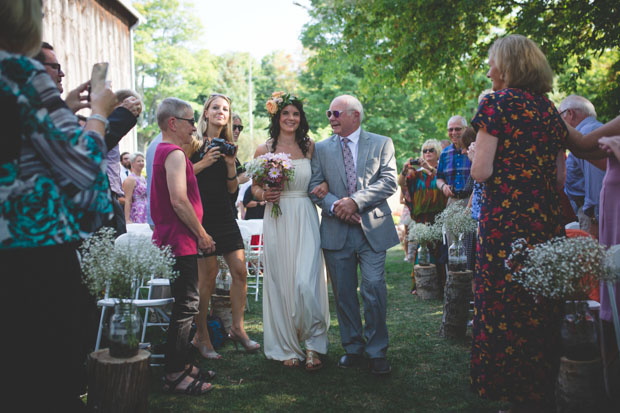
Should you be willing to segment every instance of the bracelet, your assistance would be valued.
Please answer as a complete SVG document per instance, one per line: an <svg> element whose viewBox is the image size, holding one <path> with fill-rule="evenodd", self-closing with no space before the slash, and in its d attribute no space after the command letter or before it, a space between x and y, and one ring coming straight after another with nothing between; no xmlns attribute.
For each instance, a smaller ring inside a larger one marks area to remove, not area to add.
<svg viewBox="0 0 620 413"><path fill-rule="evenodd" d="M265 190L263 189L261 189L262 193L261 191L262 199L263 203L265 200Z"/></svg>
<svg viewBox="0 0 620 413"><path fill-rule="evenodd" d="M232 177L226 177L227 180L232 181L236 179L237 179L237 175L236 175Z"/></svg>
<svg viewBox="0 0 620 413"><path fill-rule="evenodd" d="M440 191L443 191L443 187L444 188L446 184L444 182L440 188Z"/></svg>
<svg viewBox="0 0 620 413"><path fill-rule="evenodd" d="M104 124L104 128L107 132L109 126L109 122L104 116L97 114L91 114L87 119L87 121L91 119L97 120L103 123Z"/></svg>

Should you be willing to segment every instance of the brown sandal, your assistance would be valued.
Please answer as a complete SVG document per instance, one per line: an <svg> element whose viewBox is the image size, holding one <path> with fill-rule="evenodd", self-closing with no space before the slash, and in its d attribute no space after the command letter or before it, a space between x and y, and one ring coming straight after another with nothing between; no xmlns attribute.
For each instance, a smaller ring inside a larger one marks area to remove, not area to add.
<svg viewBox="0 0 620 413"><path fill-rule="evenodd" d="M284 366L289 368L298 367L300 366L300 360L296 358L292 358L292 359L285 360L283 363Z"/></svg>
<svg viewBox="0 0 620 413"><path fill-rule="evenodd" d="M307 350L306 353L305 369L308 371L315 371L320 369L323 367L323 363L321 362L319 353L313 350Z"/></svg>

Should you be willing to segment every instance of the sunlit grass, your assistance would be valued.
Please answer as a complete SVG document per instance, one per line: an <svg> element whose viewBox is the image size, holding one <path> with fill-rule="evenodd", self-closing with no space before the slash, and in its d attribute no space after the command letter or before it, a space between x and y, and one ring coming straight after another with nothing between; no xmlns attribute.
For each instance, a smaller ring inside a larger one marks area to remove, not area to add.
<svg viewBox="0 0 620 413"><path fill-rule="evenodd" d="M262 353L248 354L236 350L230 342L219 350L224 359L213 361L199 360L201 367L216 370L217 376L213 382L215 389L206 396L195 397L165 394L161 390L162 368L153 368L149 407L151 412L181 411L186 412L211 411L234 412L294 412L373 411L442 412L494 412L504 405L480 399L469 391L469 355L470 339L447 341L438 337L443 303L439 300L424 301L410 294L410 264L403 261L403 253L399 247L388 251L388 261L386 265L386 280L388 287L388 308L387 317L390 339L388 354L393 370L389 377L377 378L364 369L343 370L336 367L337 360L344 352L341 346L333 297L330 289L331 326L328 334L330 345L324 369L310 374L301 368L285 368L278 362L265 359ZM246 312L246 328L250 336L262 344L262 301L254 302L252 298L250 302L251 311Z"/></svg>

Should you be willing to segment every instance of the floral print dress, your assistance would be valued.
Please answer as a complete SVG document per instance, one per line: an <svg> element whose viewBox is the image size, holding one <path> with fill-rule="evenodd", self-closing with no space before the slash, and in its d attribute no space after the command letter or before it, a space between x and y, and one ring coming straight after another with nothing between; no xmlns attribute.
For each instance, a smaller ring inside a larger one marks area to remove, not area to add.
<svg viewBox="0 0 620 413"><path fill-rule="evenodd" d="M130 220L134 223L147 223L147 186L146 179L142 176L135 175L133 172L130 174L136 181L136 185L133 192L132 198L132 202L130 214Z"/></svg>
<svg viewBox="0 0 620 413"><path fill-rule="evenodd" d="M565 234L561 221L561 212L556 180L556 157L565 144L568 132L556 109L546 96L532 94L524 90L508 88L486 96L471 123L476 130L482 129L499 139L493 163L493 173L484 186L482 197L475 276L473 339L471 358L471 389L485 398L515 402L553 402L553 392L559 357L559 339L560 307L559 303L530 295L523 287L514 281L504 262L510 253L512 241L523 237L531 246Z"/></svg>

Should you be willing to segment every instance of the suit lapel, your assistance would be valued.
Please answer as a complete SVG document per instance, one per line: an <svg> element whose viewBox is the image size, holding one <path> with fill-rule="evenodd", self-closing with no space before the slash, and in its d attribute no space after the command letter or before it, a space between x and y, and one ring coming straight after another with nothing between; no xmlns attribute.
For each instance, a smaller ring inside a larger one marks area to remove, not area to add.
<svg viewBox="0 0 620 413"><path fill-rule="evenodd" d="M331 146L330 150L334 155L336 162L338 162L341 167L337 168L341 177L345 189L346 191L347 186L347 182L346 173L344 165L344 159L342 145L338 136L333 134Z"/></svg>
<svg viewBox="0 0 620 413"><path fill-rule="evenodd" d="M364 187L364 173L370 145L369 137L367 133L363 130L361 130L359 139L358 144L358 153L356 165L357 185L357 191Z"/></svg>

